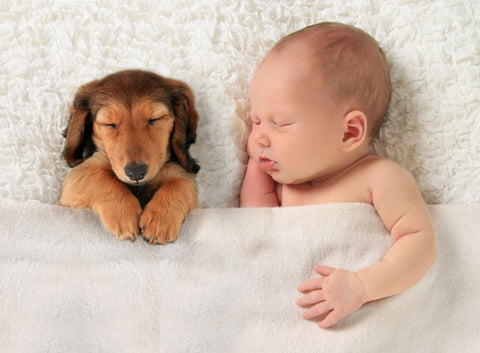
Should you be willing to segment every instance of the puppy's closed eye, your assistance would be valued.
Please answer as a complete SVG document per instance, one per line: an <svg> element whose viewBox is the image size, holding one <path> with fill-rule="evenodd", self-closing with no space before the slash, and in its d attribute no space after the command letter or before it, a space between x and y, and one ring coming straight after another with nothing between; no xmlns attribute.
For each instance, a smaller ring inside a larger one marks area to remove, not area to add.
<svg viewBox="0 0 480 353"><path fill-rule="evenodd" d="M165 115L155 118L153 118L148 120L148 125L151 126L156 122L160 121L167 118L167 116Z"/></svg>

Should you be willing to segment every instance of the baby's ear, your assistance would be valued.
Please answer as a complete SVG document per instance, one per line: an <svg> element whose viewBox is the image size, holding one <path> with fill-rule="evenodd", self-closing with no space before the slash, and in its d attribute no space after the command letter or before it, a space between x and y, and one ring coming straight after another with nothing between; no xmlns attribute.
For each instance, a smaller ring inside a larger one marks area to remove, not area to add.
<svg viewBox="0 0 480 353"><path fill-rule="evenodd" d="M362 111L357 110L353 110L346 114L342 121L342 149L347 152L352 151L364 143L367 138L367 133L368 123L367 119L365 115Z"/></svg>

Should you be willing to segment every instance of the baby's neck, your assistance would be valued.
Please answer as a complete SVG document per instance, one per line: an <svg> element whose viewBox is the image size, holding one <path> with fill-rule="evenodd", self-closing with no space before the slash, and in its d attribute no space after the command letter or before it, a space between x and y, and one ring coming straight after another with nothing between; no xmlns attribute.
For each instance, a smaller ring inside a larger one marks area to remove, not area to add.
<svg viewBox="0 0 480 353"><path fill-rule="evenodd" d="M367 152L357 157L351 161L346 165L328 174L311 180L306 182L307 183L313 186L317 184L321 184L333 179L340 177L348 172L356 166L366 160L377 157L375 155Z"/></svg>
<svg viewBox="0 0 480 353"><path fill-rule="evenodd" d="M372 202L365 198L365 179L359 176L365 174L358 171L365 170L364 167L380 157L373 154L366 153L342 167L326 175L297 184L276 184L275 191L279 205L284 206L296 206L303 205L320 204L336 202Z"/></svg>

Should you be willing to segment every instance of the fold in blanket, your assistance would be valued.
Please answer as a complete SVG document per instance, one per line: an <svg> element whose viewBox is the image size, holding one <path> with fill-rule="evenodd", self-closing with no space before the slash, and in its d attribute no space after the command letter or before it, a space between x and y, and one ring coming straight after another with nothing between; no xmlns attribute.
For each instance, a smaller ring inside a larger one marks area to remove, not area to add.
<svg viewBox="0 0 480 353"><path fill-rule="evenodd" d="M272 209L198 209L190 214L176 243L163 246L151 246L139 239L135 243L117 241L104 230L98 218L89 210L74 210L46 204L5 202L0 207L0 324L0 346L4 352L361 352L432 352L473 351L480 346L477 330L480 325L480 315L478 271L480 267L478 229L474 220L480 212L480 205L458 206L429 206L438 239L439 259L419 285L394 297L367 304L329 330L318 329L316 323L301 320L302 310L295 305L298 283L314 275L313 264L323 264L355 270L379 260L391 244L391 239L371 206L364 204L335 204Z"/></svg>

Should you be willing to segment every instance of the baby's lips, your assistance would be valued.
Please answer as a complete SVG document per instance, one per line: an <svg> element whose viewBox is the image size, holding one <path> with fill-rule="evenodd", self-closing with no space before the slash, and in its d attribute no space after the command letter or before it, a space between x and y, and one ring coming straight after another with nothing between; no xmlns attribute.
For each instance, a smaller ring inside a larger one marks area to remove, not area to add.
<svg viewBox="0 0 480 353"><path fill-rule="evenodd" d="M277 163L267 158L262 158L262 156L259 160L259 167L265 171L271 170L275 168Z"/></svg>

